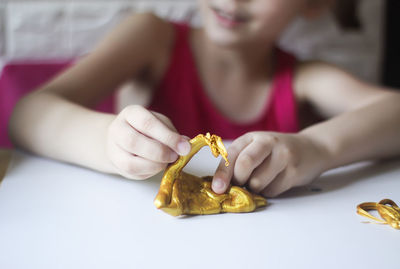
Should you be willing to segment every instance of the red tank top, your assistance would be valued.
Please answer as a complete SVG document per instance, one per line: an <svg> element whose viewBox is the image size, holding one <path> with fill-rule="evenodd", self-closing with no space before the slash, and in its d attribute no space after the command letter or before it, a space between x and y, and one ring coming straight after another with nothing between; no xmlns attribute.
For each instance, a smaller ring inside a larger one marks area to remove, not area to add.
<svg viewBox="0 0 400 269"><path fill-rule="evenodd" d="M197 72L188 37L190 29L187 25L179 24L174 24L176 29L176 37L175 44L172 50L169 66L164 76L155 90L149 109L163 114L171 119L178 132L189 137L193 137L199 134L208 132L219 135L224 139L234 139L248 132L255 131L298 132L298 119L296 102L294 96L292 83L295 58L291 55L277 49L277 63L273 78L272 88L270 92L271 95L261 115L254 121L243 124L234 123L221 113L208 97L203 87Z"/></svg>

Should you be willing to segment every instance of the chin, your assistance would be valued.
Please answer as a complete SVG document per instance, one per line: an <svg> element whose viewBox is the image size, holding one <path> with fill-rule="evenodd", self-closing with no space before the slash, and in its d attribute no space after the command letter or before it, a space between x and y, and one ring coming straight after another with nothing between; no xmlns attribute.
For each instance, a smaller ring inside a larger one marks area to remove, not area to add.
<svg viewBox="0 0 400 269"><path fill-rule="evenodd" d="M219 29L218 27L210 26L211 27L206 27L205 30L207 36L210 41L216 45L223 47L231 48L239 46L244 43L243 37L239 34L232 31L228 31L224 29Z"/></svg>
<svg viewBox="0 0 400 269"><path fill-rule="evenodd" d="M208 37L211 42L216 45L221 47L232 48L236 47L241 44L240 43L240 42L232 38L228 38L220 36L221 35L217 36L209 35Z"/></svg>

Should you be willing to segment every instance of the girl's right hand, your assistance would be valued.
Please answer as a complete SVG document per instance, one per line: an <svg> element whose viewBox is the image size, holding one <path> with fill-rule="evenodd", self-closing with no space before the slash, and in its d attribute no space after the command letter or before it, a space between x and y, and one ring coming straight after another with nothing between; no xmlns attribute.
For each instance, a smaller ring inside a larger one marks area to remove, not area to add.
<svg viewBox="0 0 400 269"><path fill-rule="evenodd" d="M158 173L166 168L167 164L176 161L179 155L183 156L189 154L191 147L188 139L178 133L169 119L163 115L148 110L141 106L135 105L126 107L109 125L108 131L106 148L108 157L116 169L119 174L127 178L139 180L148 178Z"/></svg>

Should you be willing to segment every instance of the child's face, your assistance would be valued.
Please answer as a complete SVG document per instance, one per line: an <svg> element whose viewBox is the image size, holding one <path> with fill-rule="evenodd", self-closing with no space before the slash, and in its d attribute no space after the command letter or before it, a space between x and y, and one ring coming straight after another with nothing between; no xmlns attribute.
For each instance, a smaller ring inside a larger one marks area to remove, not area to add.
<svg viewBox="0 0 400 269"><path fill-rule="evenodd" d="M203 17L204 27L209 38L218 44L224 46L235 46L252 43L266 43L275 42L279 36L292 19L296 17L305 7L309 0L199 0L200 9Z"/></svg>

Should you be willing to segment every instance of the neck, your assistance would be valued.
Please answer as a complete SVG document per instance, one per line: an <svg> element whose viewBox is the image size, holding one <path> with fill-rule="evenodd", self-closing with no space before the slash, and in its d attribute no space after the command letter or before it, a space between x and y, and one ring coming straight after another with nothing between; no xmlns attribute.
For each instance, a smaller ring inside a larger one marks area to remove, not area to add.
<svg viewBox="0 0 400 269"><path fill-rule="evenodd" d="M249 43L230 47L226 47L216 44L209 40L203 30L201 33L203 44L203 51L202 55L206 55L208 69L209 68L215 68L215 71L221 70L228 73L228 72L234 75L246 78L253 81L261 77L265 79L265 75L270 73L272 69L274 45L273 43L268 44L262 43L249 44Z"/></svg>

